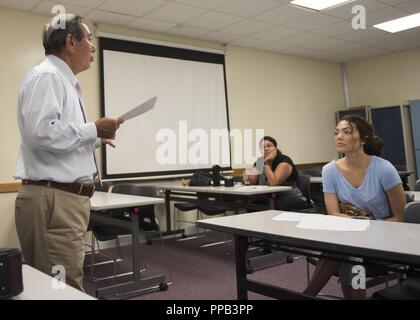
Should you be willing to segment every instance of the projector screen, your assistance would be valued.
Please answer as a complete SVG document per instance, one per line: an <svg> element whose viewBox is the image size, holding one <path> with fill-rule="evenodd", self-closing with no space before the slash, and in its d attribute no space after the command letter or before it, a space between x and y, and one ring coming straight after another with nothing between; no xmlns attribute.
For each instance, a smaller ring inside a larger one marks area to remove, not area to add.
<svg viewBox="0 0 420 320"><path fill-rule="evenodd" d="M116 134L116 149L107 146L102 149L102 169L104 178L120 178L176 175L194 172L199 169L207 169L217 164L226 169L231 169L227 100L224 55L165 46L103 38L99 38L101 78L101 116L118 117L154 96L158 98L153 109L122 124Z"/></svg>

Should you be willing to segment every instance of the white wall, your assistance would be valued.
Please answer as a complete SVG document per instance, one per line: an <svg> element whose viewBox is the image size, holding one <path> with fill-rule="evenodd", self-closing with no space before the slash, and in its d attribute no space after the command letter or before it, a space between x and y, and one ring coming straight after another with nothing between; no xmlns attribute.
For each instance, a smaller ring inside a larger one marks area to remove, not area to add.
<svg viewBox="0 0 420 320"><path fill-rule="evenodd" d="M349 83L350 103L352 107L364 105L377 106L388 106L399 105L413 99L420 99L420 48L412 50L396 53L376 58L352 62L348 64L348 75Z"/></svg>

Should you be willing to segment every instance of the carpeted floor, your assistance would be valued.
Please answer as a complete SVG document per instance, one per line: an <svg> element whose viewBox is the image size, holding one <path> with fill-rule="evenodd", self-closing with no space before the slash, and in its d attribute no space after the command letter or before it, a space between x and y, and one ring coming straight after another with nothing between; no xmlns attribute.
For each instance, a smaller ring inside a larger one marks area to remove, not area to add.
<svg viewBox="0 0 420 320"><path fill-rule="evenodd" d="M141 251L146 270L141 273L142 277L152 276L161 273L170 278L172 282L167 291L160 291L156 289L144 291L133 296L120 297L126 299L155 300L237 300L236 290L235 261L234 251L232 242L225 244L203 248L198 247L197 240L177 241L171 239L165 241L165 251L170 271L167 270L162 254L162 248L159 242L155 242L151 245L141 244ZM250 278L297 291L302 291L306 286L306 261L304 257L297 257L293 263L277 265L273 267L260 269L249 275ZM126 281L130 278L124 277L114 280L107 280L92 282L88 276L90 268L85 268L85 288L87 293L94 296L96 288L104 287L119 282ZM131 271L131 246L121 247L121 256L124 260L118 263L118 272ZM323 293L338 296L342 296L340 287L337 283L337 278L332 278L324 289ZM96 277L113 274L112 264L94 267ZM227 235L213 232L200 239L200 243L204 244L219 239L227 239ZM249 299L257 300L270 298L250 292ZM115 255L115 250L109 249L103 251L110 255ZM105 297L111 300L115 297ZM85 262L89 262L88 256Z"/></svg>

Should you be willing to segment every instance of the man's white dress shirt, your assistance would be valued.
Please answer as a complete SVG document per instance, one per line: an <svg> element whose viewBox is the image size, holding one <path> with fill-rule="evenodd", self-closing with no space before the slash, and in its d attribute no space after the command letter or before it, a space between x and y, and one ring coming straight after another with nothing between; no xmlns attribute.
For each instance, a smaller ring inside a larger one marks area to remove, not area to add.
<svg viewBox="0 0 420 320"><path fill-rule="evenodd" d="M100 145L95 124L91 122L85 123L76 87L78 81L68 65L58 57L49 54L42 63L31 70L26 76L19 95L17 113L21 139L20 151L14 175L15 179L48 180L65 183L78 182L91 182L97 171L92 146Z"/></svg>

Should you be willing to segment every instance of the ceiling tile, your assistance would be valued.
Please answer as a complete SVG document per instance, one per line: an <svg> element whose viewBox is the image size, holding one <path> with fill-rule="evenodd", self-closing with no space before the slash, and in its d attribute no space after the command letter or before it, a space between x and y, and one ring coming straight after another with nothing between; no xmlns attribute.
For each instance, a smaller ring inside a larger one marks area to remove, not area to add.
<svg viewBox="0 0 420 320"><path fill-rule="evenodd" d="M408 0L378 0L379 2L389 5L396 5L406 1Z"/></svg>
<svg viewBox="0 0 420 320"><path fill-rule="evenodd" d="M278 41L280 43L293 46L302 46L324 39L326 38L320 35L308 33L300 33L300 34L289 37Z"/></svg>
<svg viewBox="0 0 420 320"><path fill-rule="evenodd" d="M243 18L238 17L222 13L212 11L207 13L206 13L195 18L187 22L186 24L192 26L199 27L211 30L216 30L232 24L239 21L243 19Z"/></svg>
<svg viewBox="0 0 420 320"><path fill-rule="evenodd" d="M301 33L301 31L281 26L278 26L273 28L254 34L252 37L265 41L276 41L296 34Z"/></svg>
<svg viewBox="0 0 420 320"><path fill-rule="evenodd" d="M223 32L245 36L253 35L264 30L270 29L271 28L275 26L270 24L269 24L258 21L247 19L248 20L243 20L234 24L229 26L222 29L220 30Z"/></svg>
<svg viewBox="0 0 420 320"><path fill-rule="evenodd" d="M416 40L420 39L420 27L416 27L418 28L413 28L408 30L399 32L397 33L399 36L416 39Z"/></svg>
<svg viewBox="0 0 420 320"><path fill-rule="evenodd" d="M275 52L282 52L286 50L291 48L290 46L282 44L275 42L270 42L272 43L268 43L261 46L260 48L263 50Z"/></svg>
<svg viewBox="0 0 420 320"><path fill-rule="evenodd" d="M412 0L396 5L397 9L398 8L413 14L415 13L419 13L420 11L420 1L418 0Z"/></svg>
<svg viewBox="0 0 420 320"><path fill-rule="evenodd" d="M320 60L338 62L343 62L349 60L347 59L352 59L352 57L346 56L341 54L325 52L321 50L311 49L298 47L294 47L294 48L284 50L284 53L296 56L298 56L315 59Z"/></svg>
<svg viewBox="0 0 420 320"><path fill-rule="evenodd" d="M160 7L145 15L144 17L150 19L155 19L168 22L177 23L183 23L197 16L206 12L206 10L199 8L194 7L172 2L164 5Z"/></svg>
<svg viewBox="0 0 420 320"><path fill-rule="evenodd" d="M255 16L254 15L253 19L275 24L281 25L305 16L313 14L313 11L299 8L288 4L286 4L279 7Z"/></svg>
<svg viewBox="0 0 420 320"><path fill-rule="evenodd" d="M387 7L371 13L367 13L367 19L366 21L367 25L371 26L380 23L399 18L407 15L408 14L404 11L391 7Z"/></svg>
<svg viewBox="0 0 420 320"><path fill-rule="evenodd" d="M231 45L245 47L258 48L263 45L267 43L265 42L254 38L246 37L244 38L230 42Z"/></svg>
<svg viewBox="0 0 420 320"><path fill-rule="evenodd" d="M281 5L282 4L278 2L273 0L235 0L221 7L217 8L217 12L218 11L244 17L249 17L254 16L265 11L272 9Z"/></svg>
<svg viewBox="0 0 420 320"><path fill-rule="evenodd" d="M166 30L175 26L176 24L172 23L168 23L166 22L148 19L140 17L127 25L127 27L138 29L147 30L157 32L162 32Z"/></svg>
<svg viewBox="0 0 420 320"><path fill-rule="evenodd" d="M107 1L108 0L56 0L56 2L57 2L74 5L90 8L96 8L100 5Z"/></svg>
<svg viewBox="0 0 420 320"><path fill-rule="evenodd" d="M307 48L315 49L319 50L323 50L336 53L343 53L346 51L345 46L349 43L345 41L337 39L329 38L325 38L316 42L310 43L304 46Z"/></svg>
<svg viewBox="0 0 420 320"><path fill-rule="evenodd" d="M329 25L340 22L340 19L321 14L322 13L316 13L312 14L288 23L287 26L293 28L306 31L312 30L314 29L323 27Z"/></svg>
<svg viewBox="0 0 420 320"><path fill-rule="evenodd" d="M365 8L367 13L375 11L386 7L386 5L377 1L373 0L360 0L352 2L351 2L347 4L323 11L326 14L345 19L350 19L352 18L356 15L352 13L352 8L357 5L361 5Z"/></svg>
<svg viewBox="0 0 420 320"><path fill-rule="evenodd" d="M108 1L100 6L99 9L130 15L141 16L167 3L166 1L160 0L121 0L115 1Z"/></svg>
<svg viewBox="0 0 420 320"><path fill-rule="evenodd" d="M370 46L390 50L395 51L399 51L412 49L420 47L420 42L413 39L406 38L395 34L387 34L383 35L369 38L360 42Z"/></svg>
<svg viewBox="0 0 420 320"><path fill-rule="evenodd" d="M312 30L314 33L326 36L334 36L348 32L353 31L351 24L349 21L340 21L342 22L335 23L331 25L317 29Z"/></svg>
<svg viewBox="0 0 420 320"><path fill-rule="evenodd" d="M54 14L51 12L52 8L56 5L64 5L61 3L46 1L42 1L39 5L35 7L32 11L33 12L48 15L53 16L57 13ZM67 4L64 6L66 13L70 13L79 15L83 17L85 17L92 9L89 8L72 5L67 5Z"/></svg>
<svg viewBox="0 0 420 320"><path fill-rule="evenodd" d="M165 33L179 36L195 38L210 32L209 31L209 30L193 27L183 25L179 25L165 31Z"/></svg>
<svg viewBox="0 0 420 320"><path fill-rule="evenodd" d="M11 8L21 10L31 10L38 5L41 1L42 0L24 0L20 1L12 0L2 0L0 3L0 7Z"/></svg>
<svg viewBox="0 0 420 320"><path fill-rule="evenodd" d="M119 26L123 26L129 23L130 22L135 20L134 16L125 15L116 13L111 13L106 11L98 10L94 10L86 16L87 19L93 22L99 22L111 24Z"/></svg>
<svg viewBox="0 0 420 320"><path fill-rule="evenodd" d="M206 40L214 41L223 43L227 43L231 42L235 40L237 40L242 36L225 33L219 31L217 32L212 32L205 34L202 36L200 37Z"/></svg>
<svg viewBox="0 0 420 320"><path fill-rule="evenodd" d="M230 2L232 2L232 0L184 0L173 0L173 2L181 3L206 9L215 9L226 4Z"/></svg>
<svg viewBox="0 0 420 320"><path fill-rule="evenodd" d="M335 38L341 39L346 41L359 42L368 38L380 35L386 34L386 32L372 27L370 27L370 28L357 30L353 30L349 32L335 36Z"/></svg>

